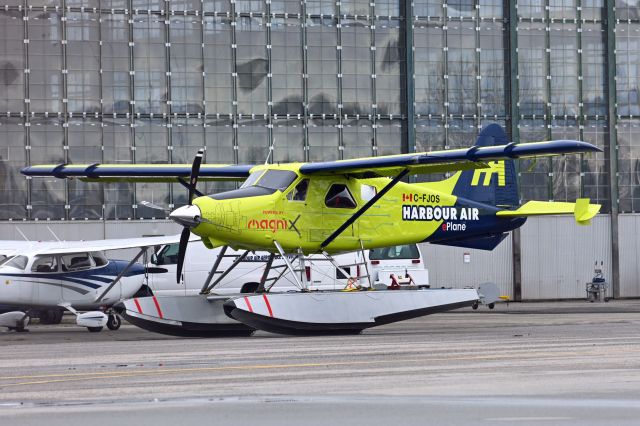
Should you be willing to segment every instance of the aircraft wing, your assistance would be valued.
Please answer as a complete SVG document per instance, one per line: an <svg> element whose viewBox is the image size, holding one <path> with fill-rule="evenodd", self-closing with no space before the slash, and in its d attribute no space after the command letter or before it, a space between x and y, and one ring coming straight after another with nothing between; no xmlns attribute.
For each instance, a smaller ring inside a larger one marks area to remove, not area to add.
<svg viewBox="0 0 640 426"><path fill-rule="evenodd" d="M77 178L84 181L115 182L177 182L182 179L188 181L190 176L192 165L188 164L61 164L57 165L39 165L22 168L21 173L28 176L39 177L53 176L59 178ZM199 174L199 181L221 180L242 181L248 177L253 165L202 164Z"/></svg>
<svg viewBox="0 0 640 426"><path fill-rule="evenodd" d="M105 251L137 248L150 247L175 243L179 243L180 238L180 234L168 236L150 237L99 240L79 241L64 241L52 243L48 241L43 248L34 245L31 249L38 252L38 254L58 254L93 251ZM201 237L191 234L189 241L199 241Z"/></svg>
<svg viewBox="0 0 640 426"><path fill-rule="evenodd" d="M487 168L487 162L500 160L595 152L602 152L599 148L585 142L572 140L556 140L556 141L488 146L474 146L470 148L354 159L324 162L305 163L300 166L300 172L305 175L347 175L357 177L395 176L407 168L411 174L423 174ZM173 182L188 180L191 170L191 165L181 164L155 164L103 165L98 164L86 165L66 165L40 165L23 168L20 173L29 176L53 176L59 178L78 178L85 181L118 182L116 181ZM199 175L200 180L245 180L255 166L249 165L226 165L202 164Z"/></svg>
<svg viewBox="0 0 640 426"><path fill-rule="evenodd" d="M531 158L567 154L573 154L593 152L602 152L599 148L585 142L573 140L555 140L555 141L500 145L494 146L474 146L470 148L365 158L359 159L309 163L303 164L300 168L301 173L307 175L334 175L339 174L360 177L395 176L405 169L409 169L410 174L423 174L487 168L486 162L511 159Z"/></svg>

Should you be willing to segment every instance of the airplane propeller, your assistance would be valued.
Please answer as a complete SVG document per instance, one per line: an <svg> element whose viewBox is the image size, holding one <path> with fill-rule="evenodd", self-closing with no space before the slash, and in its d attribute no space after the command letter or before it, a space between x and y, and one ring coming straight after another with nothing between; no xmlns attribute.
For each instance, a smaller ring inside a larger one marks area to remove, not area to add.
<svg viewBox="0 0 640 426"><path fill-rule="evenodd" d="M197 226L201 219L201 215L193 215L193 223L183 222L183 229L180 237L176 275L176 282L180 283L183 265L190 234L190 230L191 226ZM197 180L204 152L204 149L199 149L192 164L191 172L188 187L188 206L193 206L193 201L196 190Z"/></svg>

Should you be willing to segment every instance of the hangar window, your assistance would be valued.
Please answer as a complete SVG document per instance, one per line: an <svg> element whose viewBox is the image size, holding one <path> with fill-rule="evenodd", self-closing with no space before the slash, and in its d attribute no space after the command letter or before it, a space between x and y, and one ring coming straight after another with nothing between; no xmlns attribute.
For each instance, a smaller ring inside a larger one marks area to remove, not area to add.
<svg viewBox="0 0 640 426"><path fill-rule="evenodd" d="M336 208L345 208L352 209L357 206L355 202L353 197L349 191L346 185L342 184L333 184L330 188L325 198L325 203L327 207Z"/></svg>
<svg viewBox="0 0 640 426"><path fill-rule="evenodd" d="M37 256L34 261L31 269L33 273L34 272L48 273L53 272L57 272L58 268L58 263L55 256L49 256Z"/></svg>

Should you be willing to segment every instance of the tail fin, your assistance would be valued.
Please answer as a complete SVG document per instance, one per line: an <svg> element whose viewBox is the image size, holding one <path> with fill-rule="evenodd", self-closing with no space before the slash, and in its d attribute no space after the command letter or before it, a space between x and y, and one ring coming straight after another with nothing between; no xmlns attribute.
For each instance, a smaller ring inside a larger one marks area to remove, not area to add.
<svg viewBox="0 0 640 426"><path fill-rule="evenodd" d="M503 161L492 161L488 163L491 168L461 171L453 191L453 195L486 204L503 207L519 206L519 198L515 165L513 160L505 160ZM475 146L480 147L484 146L507 145L509 141L503 128L497 124L491 124L483 129L478 136Z"/></svg>

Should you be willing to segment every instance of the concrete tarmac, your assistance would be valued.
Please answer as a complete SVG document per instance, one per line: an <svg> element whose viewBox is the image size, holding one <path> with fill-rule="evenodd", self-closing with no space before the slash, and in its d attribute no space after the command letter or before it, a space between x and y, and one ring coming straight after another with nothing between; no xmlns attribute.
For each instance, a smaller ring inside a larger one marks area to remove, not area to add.
<svg viewBox="0 0 640 426"><path fill-rule="evenodd" d="M362 425L415 424L500 424L537 425L640 424L640 301L612 301L601 305L582 302L559 303L499 304L493 312L482 306L477 312L469 308L371 329L357 336L289 337L260 332L249 338L188 339L153 334L126 324L116 332L89 333L69 322L56 326L31 325L29 333L0 333L0 424L25 425L112 424L238 424L282 425L290 423L315 425L338 424Z"/></svg>

